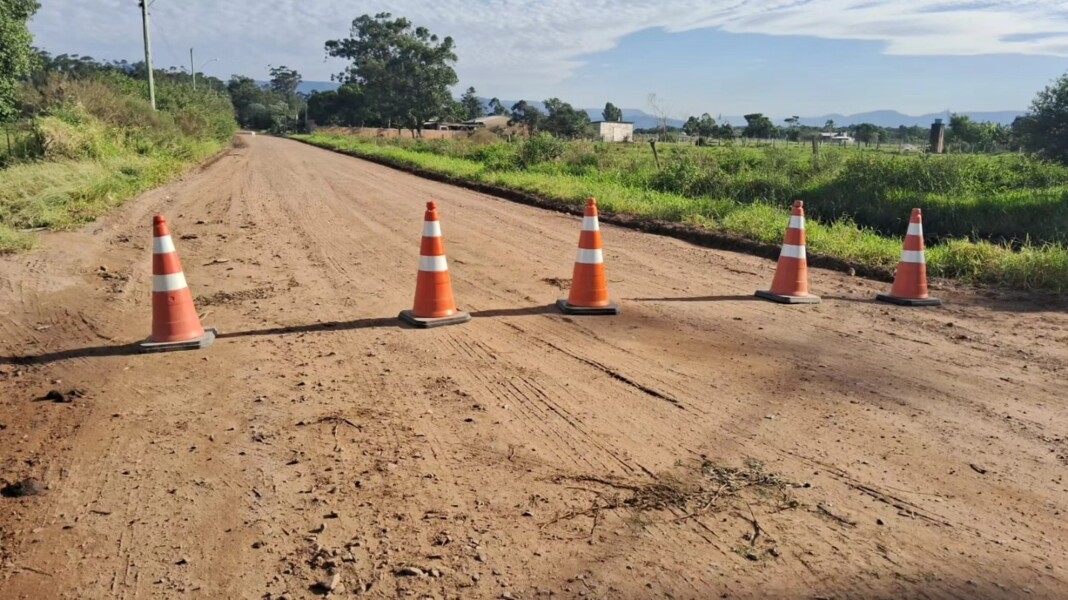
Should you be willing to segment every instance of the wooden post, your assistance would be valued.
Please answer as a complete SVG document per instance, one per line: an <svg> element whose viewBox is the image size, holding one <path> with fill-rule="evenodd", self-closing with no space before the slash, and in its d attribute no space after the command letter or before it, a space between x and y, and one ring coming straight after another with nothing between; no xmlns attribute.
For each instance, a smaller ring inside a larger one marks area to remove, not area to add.
<svg viewBox="0 0 1068 600"><path fill-rule="evenodd" d="M812 136L812 147L813 155L818 156L819 152L820 145L818 136Z"/></svg>
<svg viewBox="0 0 1068 600"><path fill-rule="evenodd" d="M656 147L656 140L650 140L650 144L658 170L662 169L661 168Z"/></svg>

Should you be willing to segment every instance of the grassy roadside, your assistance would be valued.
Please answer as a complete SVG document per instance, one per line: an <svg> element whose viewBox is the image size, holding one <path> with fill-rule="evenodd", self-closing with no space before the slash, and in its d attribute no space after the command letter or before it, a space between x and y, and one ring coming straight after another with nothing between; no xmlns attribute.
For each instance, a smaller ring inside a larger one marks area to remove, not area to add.
<svg viewBox="0 0 1068 600"><path fill-rule="evenodd" d="M160 89L160 112L153 112L140 93L139 82L115 73L89 79L52 78L25 93L39 115L32 123L40 140L37 156L0 168L0 254L28 250L37 242L31 229L68 230L93 220L138 194L173 180L224 148L237 128L227 99L164 86Z"/></svg>
<svg viewBox="0 0 1068 600"><path fill-rule="evenodd" d="M166 155L123 155L94 160L68 160L17 165L0 172L0 254L31 249L37 240L30 230L42 228L53 230L71 229L93 220L141 193L171 181L222 149L224 143L212 140L198 143L187 157L179 158Z"/></svg>
<svg viewBox="0 0 1068 600"><path fill-rule="evenodd" d="M682 223L715 232L722 232L769 244L782 244L789 213L781 207L761 201L745 203L730 199L696 198L626 184L606 173L599 172L578 174L493 168L493 161L478 161L411 150L349 135L318 133L293 137L304 142L356 156L375 158L472 182L495 185L578 206L589 196L597 197L602 210L662 221ZM1025 243L1017 250L1004 245L961 239L945 239L927 250L928 271L932 276L952 278L971 283L1060 292L1068 291L1068 247L1057 244L1034 245ZM809 218L807 225L809 251L877 268L892 269L896 267L902 247L902 238L883 236L843 218L829 223Z"/></svg>

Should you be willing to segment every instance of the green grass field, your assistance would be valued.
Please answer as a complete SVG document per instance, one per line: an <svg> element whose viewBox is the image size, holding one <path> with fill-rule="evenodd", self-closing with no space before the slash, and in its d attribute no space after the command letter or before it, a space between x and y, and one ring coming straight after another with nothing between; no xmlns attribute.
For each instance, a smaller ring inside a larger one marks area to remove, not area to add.
<svg viewBox="0 0 1068 600"><path fill-rule="evenodd" d="M36 157L15 161L0 170L0 253L31 249L36 239L30 230L42 228L53 230L69 229L92 220L138 194L169 181L222 149L237 128L228 100L220 95L194 94L185 87L165 84L158 87L160 111L155 113L143 98L142 83L116 73L92 79L72 80L56 77L42 87L28 92L43 115L33 122L45 144Z"/></svg>
<svg viewBox="0 0 1068 600"><path fill-rule="evenodd" d="M515 144L479 135L470 140L374 140L336 133L318 133L294 138L354 155L378 158L471 181L492 184L578 205L588 196L595 196L604 211L684 223L772 244L781 244L792 200L806 200L808 244L811 251L889 270L897 265L911 207L925 208L929 274L973 283L1064 292L1068 284L1068 169L1018 156L912 156L859 149L823 149L816 159L806 147L727 147L659 146L661 166L658 170L648 145L563 142L540 136Z"/></svg>

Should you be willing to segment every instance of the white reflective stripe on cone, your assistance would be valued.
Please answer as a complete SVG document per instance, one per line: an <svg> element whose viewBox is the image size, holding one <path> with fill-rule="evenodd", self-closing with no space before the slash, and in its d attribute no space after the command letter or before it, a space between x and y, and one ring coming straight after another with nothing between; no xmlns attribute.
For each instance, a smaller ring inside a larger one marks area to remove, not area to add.
<svg viewBox="0 0 1068 600"><path fill-rule="evenodd" d="M440 237L442 236L440 224L440 221L425 221L424 224L423 237Z"/></svg>
<svg viewBox="0 0 1068 600"><path fill-rule="evenodd" d="M599 231L599 224L598 217L584 217L583 220L582 231Z"/></svg>
<svg viewBox="0 0 1068 600"><path fill-rule="evenodd" d="M805 229L805 219L803 216L799 216L791 215L790 219L789 228L798 229Z"/></svg>
<svg viewBox="0 0 1068 600"><path fill-rule="evenodd" d="M169 292L176 291L187 288L187 284L183 272L164 275L153 275L153 292Z"/></svg>
<svg viewBox="0 0 1068 600"><path fill-rule="evenodd" d="M784 244L782 248L781 256L798 259L806 259L806 250L805 246L792 245Z"/></svg>
<svg viewBox="0 0 1068 600"><path fill-rule="evenodd" d="M166 254L176 252L171 235L166 236L158 237L153 237L153 254Z"/></svg>
<svg viewBox="0 0 1068 600"><path fill-rule="evenodd" d="M910 263L918 263L925 264L925 255L924 251L912 251L906 250L902 252L901 262Z"/></svg>
<svg viewBox="0 0 1068 600"><path fill-rule="evenodd" d="M429 272L440 272L448 270L446 258L443 254L442 256L420 256L419 269L420 271Z"/></svg>
<svg viewBox="0 0 1068 600"><path fill-rule="evenodd" d="M907 235L918 236L923 236L922 223L910 223L907 231Z"/></svg>
<svg viewBox="0 0 1068 600"><path fill-rule="evenodd" d="M576 262L582 264L599 264L603 263L603 255L601 249L583 249L579 248L577 254Z"/></svg>

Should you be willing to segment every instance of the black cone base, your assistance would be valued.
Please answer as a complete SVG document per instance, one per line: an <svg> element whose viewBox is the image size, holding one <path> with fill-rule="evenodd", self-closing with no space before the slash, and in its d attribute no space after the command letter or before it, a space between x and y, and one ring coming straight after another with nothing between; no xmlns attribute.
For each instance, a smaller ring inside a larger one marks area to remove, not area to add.
<svg viewBox="0 0 1068 600"><path fill-rule="evenodd" d="M784 304L817 304L821 303L821 298L815 295L797 296L785 296L773 293L769 291L757 291L754 296L774 302Z"/></svg>
<svg viewBox="0 0 1068 600"><path fill-rule="evenodd" d="M404 310L399 315L399 319L408 324L418 328L430 328L465 323L471 321L471 315L466 312L458 312L450 317L430 318L424 318L415 316L410 310Z"/></svg>
<svg viewBox="0 0 1068 600"><path fill-rule="evenodd" d="M557 309L566 314L577 315L618 315L620 310L617 304L611 304L601 307L582 307L571 305L565 299L561 299L556 302Z"/></svg>
<svg viewBox="0 0 1068 600"><path fill-rule="evenodd" d="M916 307L931 306L942 306L942 301L937 298L915 299L899 298L881 294L876 296L877 301L895 304L895 305Z"/></svg>

